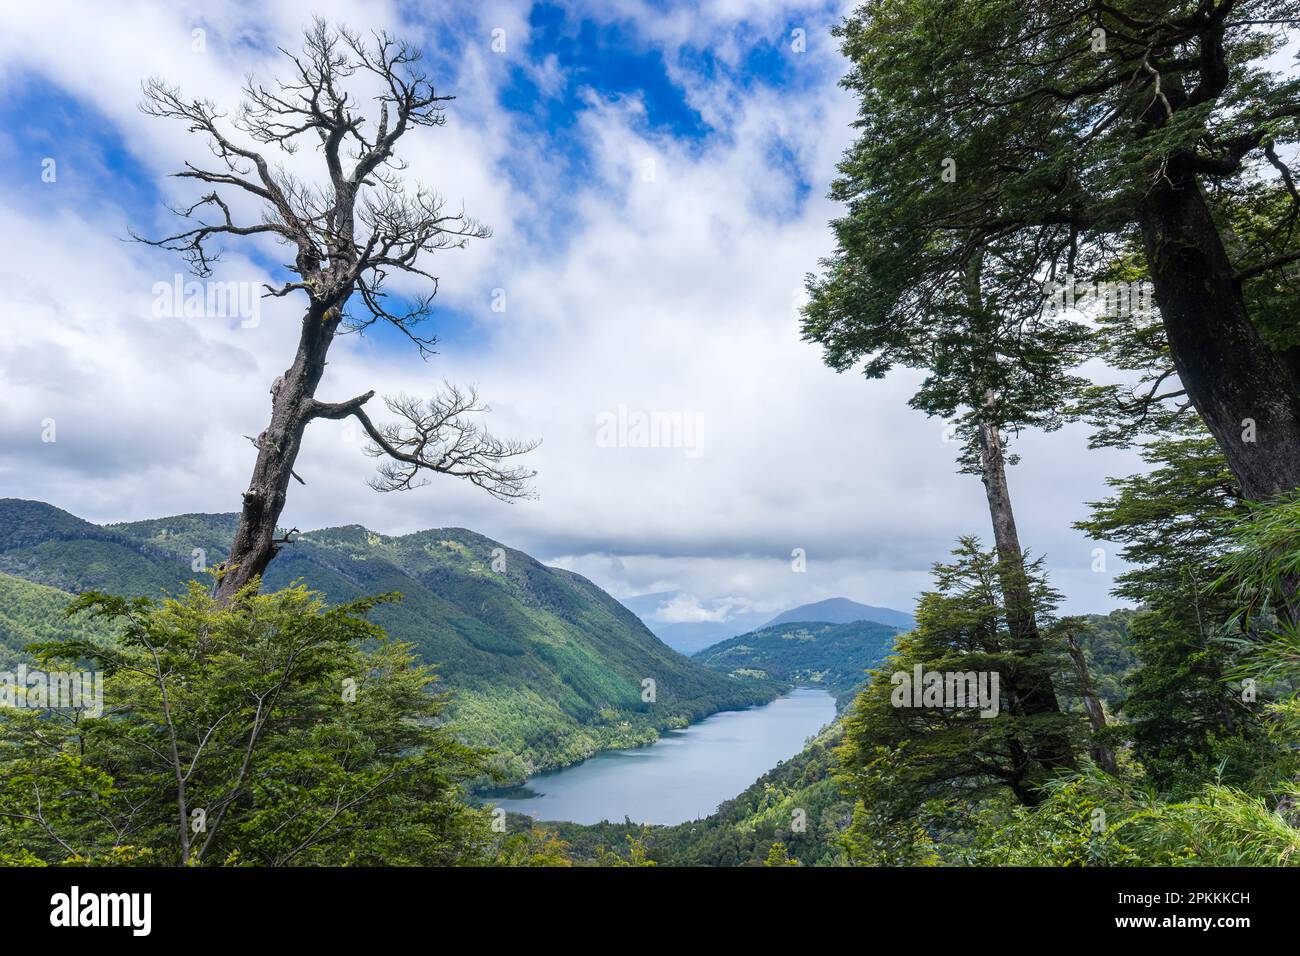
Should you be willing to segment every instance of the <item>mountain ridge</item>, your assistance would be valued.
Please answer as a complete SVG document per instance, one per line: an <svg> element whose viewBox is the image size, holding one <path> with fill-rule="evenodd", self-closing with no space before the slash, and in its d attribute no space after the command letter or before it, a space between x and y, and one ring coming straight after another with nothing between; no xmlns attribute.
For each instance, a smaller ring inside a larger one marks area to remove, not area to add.
<svg viewBox="0 0 1300 956"><path fill-rule="evenodd" d="M357 524L307 531L275 558L265 575L265 586L274 590L301 579L335 603L391 590L403 592L403 602L376 608L371 617L396 639L412 643L423 660L437 666L444 688L454 691L453 716L469 742L499 751L497 770L508 780L582 760L599 750L648 743L664 729L679 727L717 711L766 702L780 690L778 682L731 679L686 658L659 641L632 612L580 574L543 565L528 555L467 529L428 529L397 536L381 535ZM193 566L214 567L224 556L237 519L233 514L189 514L99 526L46 503L0 498L0 572L71 594L92 588L134 596L156 597L179 589L196 576ZM654 686L653 700L641 699L647 686Z"/></svg>
<svg viewBox="0 0 1300 956"><path fill-rule="evenodd" d="M783 623L805 622L848 623L859 619L896 627L906 632L916 625L912 615L895 609L867 605L842 597L828 599L791 608L770 619L766 613L742 611L720 620L690 621L665 621L657 619L656 614L676 598L685 596L682 590L667 590L629 596L621 599L660 640L682 653L693 656L728 639L763 628ZM715 605L727 599L715 599Z"/></svg>

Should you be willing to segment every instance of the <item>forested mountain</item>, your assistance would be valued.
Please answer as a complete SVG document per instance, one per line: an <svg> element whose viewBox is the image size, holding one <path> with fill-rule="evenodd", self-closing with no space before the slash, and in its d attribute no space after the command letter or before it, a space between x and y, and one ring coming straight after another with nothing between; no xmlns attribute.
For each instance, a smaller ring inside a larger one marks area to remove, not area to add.
<svg viewBox="0 0 1300 956"><path fill-rule="evenodd" d="M868 671L889 655L899 629L867 620L843 624L800 622L769 626L726 640L695 655L694 660L737 677L746 676L777 680L782 682L823 686L836 697L837 705L842 706L866 680Z"/></svg>
<svg viewBox="0 0 1300 956"><path fill-rule="evenodd" d="M1123 682L1138 664L1129 628L1137 611L1120 607L1106 615L1095 614L1082 616L1087 626L1079 637L1092 682L1098 695L1111 708L1119 708L1128 693Z"/></svg>
<svg viewBox="0 0 1300 956"><path fill-rule="evenodd" d="M776 684L718 673L684 658L654 637L633 614L583 576L544 566L527 555L465 529L437 529L401 536L381 536L357 525L304 533L272 563L265 581L270 590L300 579L335 603L394 590L403 593L402 602L378 607L371 616L393 639L412 643L423 660L437 666L445 687L455 692L452 714L467 741L498 750L497 768L515 780L535 769L572 763L604 748L649 742L664 728L684 725L715 711L763 702L776 695ZM155 597L197 576L191 569L198 560L210 567L221 560L235 525L234 515L185 515L100 527L38 501L0 500L0 572L48 587L36 591L10 579L5 619L50 619L48 612L74 593L89 589ZM23 633L14 625L4 625L6 646L17 647ZM654 701L642 700L645 680L654 680Z"/></svg>
<svg viewBox="0 0 1300 956"><path fill-rule="evenodd" d="M903 630L908 630L916 624L911 614L892 609L867 605L845 598L839 597L803 605L786 611L766 622L763 627L796 622L850 623L856 621L865 621L888 625Z"/></svg>
<svg viewBox="0 0 1300 956"><path fill-rule="evenodd" d="M622 598L622 603L640 617L649 629L668 645L685 654L693 655L735 636L779 624L795 622L849 623L856 621L869 621L907 630L914 626L914 618L909 614L889 608L868 606L846 598L833 598L792 608L770 619L762 612L729 610L724 620L684 621L664 621L659 619L663 609L685 596L683 591L664 591ZM717 610L706 603L706 610Z"/></svg>

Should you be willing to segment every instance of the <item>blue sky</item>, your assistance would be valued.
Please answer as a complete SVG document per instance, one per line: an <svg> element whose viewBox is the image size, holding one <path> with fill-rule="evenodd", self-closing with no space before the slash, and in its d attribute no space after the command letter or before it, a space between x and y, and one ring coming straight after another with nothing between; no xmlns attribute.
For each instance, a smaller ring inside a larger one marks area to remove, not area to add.
<svg viewBox="0 0 1300 956"><path fill-rule="evenodd" d="M493 227L492 239L436 256L438 354L423 362L400 336L382 331L336 344L320 395L329 400L367 391L422 393L447 380L476 384L490 406L490 428L506 437L537 438L538 500L506 506L451 480L403 495L378 496L364 486L371 467L356 436L330 422L311 426L284 521L302 528L359 523L388 534L441 526L466 526L589 576L618 595L676 591L675 620L706 620L844 595L874 605L908 607L958 533L986 533L979 482L957 475L943 425L906 408L915 381L904 374L879 383L828 371L797 330L803 278L830 249L828 186L856 109L838 81L845 68L829 31L841 8L820 1L724 0L704 6L627 0L534 4L504 0L436 5L358 0L264 4L133 0L113 5L59 0L9 12L0 39L0 273L7 293L0 344L0 388L11 398L0 418L0 495L42 498L98 522L235 508L252 462L246 436L263 428L269 384L293 355L298 303L267 300L254 323L216 316L157 315L157 290L184 269L177 256L124 240L131 230L157 235L175 224L166 206L193 202L194 190L168 174L207 153L182 127L138 113L140 81L155 74L233 110L245 73L267 80L284 70L276 46L294 47L314 12L361 29L383 28L421 45L442 90L455 95L445 128L419 131L401 145L408 175ZM1045 553L1072 610L1103 610L1117 562L1093 572L1094 545L1068 528L1105 489L1104 476L1132 470L1125 455L1083 455L1087 435L1071 429L1021 442L1021 532L1035 551ZM700 426L698 448L611 447L599 438L599 422L614 414L676 415ZM283 248L254 242L230 247L214 278L250 285L282 278ZM320 176L318 157L305 149L282 162L308 180ZM58 423L58 442L39 441L46 420ZM795 549L808 554L807 571L791 569Z"/></svg>
<svg viewBox="0 0 1300 956"><path fill-rule="evenodd" d="M580 125L592 99L634 102L639 110L628 126L649 139L669 140L689 157L700 158L711 145L732 143L735 134L727 123L706 119L692 102L683 80L723 85L738 99L761 90L784 96L801 95L824 83L838 64L824 57L818 69L797 68L789 49L793 30L807 31L807 11L794 7L759 24L738 20L724 26L739 42L739 55L733 62L718 56L708 31L669 50L646 34L637 15L594 16L580 6L544 3L527 7L527 45L514 52L515 37L505 36L508 56L500 58L492 106L530 140L530 153L503 156L498 168L520 192L535 188L539 171L530 154L541 151L550 159L546 174L578 183L594 175L590 145ZM0 127L11 133L0 141L4 163L0 183L35 214L100 207L146 233L169 229L174 222L165 208L169 197L133 147L126 131L85 99L76 97L47 72L20 68L11 73L0 93ZM786 180L790 189L779 201L758 207L757 212L778 219L796 217L812 193L814 176L783 136L771 135L763 145L768 175ZM422 45L428 62L452 72L468 48L484 46L484 22L455 13L453 4ZM193 21L205 30L209 49L270 56L283 39L199 17ZM581 227L567 204L539 206L539 216L517 224L519 235L530 242L564 246ZM438 339L465 347L485 345L466 313L447 304L435 322ZM53 154L59 154L59 190L31 191L29 170ZM642 16L693 9L689 4L652 3L637 9ZM250 251L250 256L281 279L274 253ZM381 328L371 334L382 343L401 346L404 339ZM548 69L560 72L565 79L560 89L548 88L542 73ZM820 24L831 18L832 5L812 8ZM820 43L831 43L823 28Z"/></svg>

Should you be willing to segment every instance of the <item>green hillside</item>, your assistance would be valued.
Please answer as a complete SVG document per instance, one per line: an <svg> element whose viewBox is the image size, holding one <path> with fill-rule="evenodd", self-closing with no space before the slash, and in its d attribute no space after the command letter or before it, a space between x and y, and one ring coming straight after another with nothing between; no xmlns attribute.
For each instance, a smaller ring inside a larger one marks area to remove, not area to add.
<svg viewBox="0 0 1300 956"><path fill-rule="evenodd" d="M851 697L855 689L865 681L867 670L879 664L892 650L898 628L869 621L856 621L847 624L803 623L785 623L766 627L726 640L694 655L694 660L734 676L752 676L787 683L820 685L831 691L841 708Z"/></svg>
<svg viewBox="0 0 1300 956"><path fill-rule="evenodd" d="M88 622L83 618L69 619L65 611L73 596L67 592L0 573L0 670L8 671L21 662L30 660L24 649L33 642L63 640L89 631L105 638L109 635L109 628L97 622Z"/></svg>
<svg viewBox="0 0 1300 956"><path fill-rule="evenodd" d="M424 660L437 665L447 688L455 692L453 718L468 741L500 751L499 769L515 780L534 770L576 762L599 750L650 742L661 729L683 725L716 711L762 703L775 696L779 683L719 674L670 650L614 599L580 575L544 566L525 554L464 529L439 529L392 537L351 526L306 533L274 561L265 579L271 589L301 578L333 601L398 590L405 600L376 610L374 618L393 638L415 644ZM70 592L96 588L124 594L156 596L189 581L196 548L209 566L221 560L236 523L233 515L187 515L100 527L40 502L0 500L0 572ZM655 701L642 701L643 680L654 680Z"/></svg>

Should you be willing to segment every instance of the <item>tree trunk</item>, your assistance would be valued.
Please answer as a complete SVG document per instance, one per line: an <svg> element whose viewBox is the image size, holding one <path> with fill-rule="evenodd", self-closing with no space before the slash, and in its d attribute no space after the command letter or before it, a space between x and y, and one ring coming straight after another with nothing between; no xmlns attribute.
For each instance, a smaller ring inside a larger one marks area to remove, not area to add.
<svg viewBox="0 0 1300 956"><path fill-rule="evenodd" d="M1002 441L998 427L981 421L979 426L982 472L1001 572L1001 580L1010 634L1018 652L1032 659L1042 655L1043 646L1034 610L1034 606L1007 484ZM1060 714L1051 671L1040 662L1030 660L1010 682L1010 689L1019 699L1021 712L1027 716ZM1045 768L1056 769L1075 766L1073 751L1065 734L1050 734L1036 744L1034 755Z"/></svg>
<svg viewBox="0 0 1300 956"><path fill-rule="evenodd" d="M1255 501L1265 500L1300 488L1300 372L1293 374L1290 357L1270 351L1250 319L1226 249L1197 179L1191 171L1179 171L1175 160L1151 188L1139 210L1146 257L1175 367L1191 401L1222 449L1245 495Z"/></svg>
<svg viewBox="0 0 1300 956"><path fill-rule="evenodd" d="M1118 769L1114 753L1110 748L1098 740L1097 735L1106 727L1107 722L1104 709L1092 686L1085 655L1073 631L1066 631L1065 638L1069 654L1074 665L1080 684L1080 691L1093 733L1093 739L1089 747L1090 753L1095 763L1108 774L1117 775Z"/></svg>
<svg viewBox="0 0 1300 956"><path fill-rule="evenodd" d="M263 573L279 549L276 533L304 431L310 417L308 412L325 367L326 355L341 318L341 310L312 303L303 318L299 345L293 362L272 388L272 411L269 426L257 437L258 454L248 489L244 492L239 524L217 590L218 600L228 601L238 590Z"/></svg>

